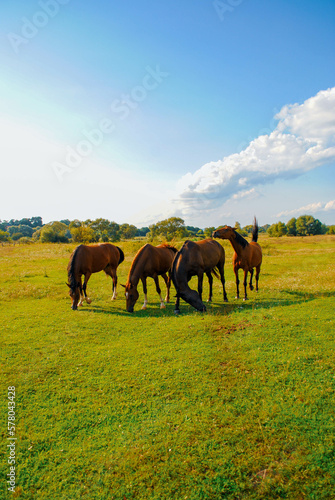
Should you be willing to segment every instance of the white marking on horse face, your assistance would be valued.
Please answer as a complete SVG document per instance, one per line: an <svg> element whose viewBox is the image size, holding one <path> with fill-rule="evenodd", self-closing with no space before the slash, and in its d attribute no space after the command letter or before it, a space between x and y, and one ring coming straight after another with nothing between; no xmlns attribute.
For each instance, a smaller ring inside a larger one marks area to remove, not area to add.
<svg viewBox="0 0 335 500"><path fill-rule="evenodd" d="M127 300L129 296L128 292L127 291L125 295L126 297Z"/></svg>

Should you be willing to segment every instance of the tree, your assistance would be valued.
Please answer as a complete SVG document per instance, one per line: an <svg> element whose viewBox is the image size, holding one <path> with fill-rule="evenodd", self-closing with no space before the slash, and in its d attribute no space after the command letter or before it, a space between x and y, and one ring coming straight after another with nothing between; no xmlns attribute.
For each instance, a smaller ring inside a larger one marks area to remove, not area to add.
<svg viewBox="0 0 335 500"><path fill-rule="evenodd" d="M268 231L269 236L274 237L280 237L286 234L287 230L285 225L283 222L280 222L273 224L269 227L267 233Z"/></svg>
<svg viewBox="0 0 335 500"><path fill-rule="evenodd" d="M331 225L327 227L327 234L335 234L335 225Z"/></svg>
<svg viewBox="0 0 335 500"><path fill-rule="evenodd" d="M0 229L0 242L5 242L10 241L10 234L7 232Z"/></svg>
<svg viewBox="0 0 335 500"><path fill-rule="evenodd" d="M69 228L73 241L79 243L90 243L95 242L99 240L99 236L92 227L82 222L75 220L70 223ZM67 226L64 224L65 228Z"/></svg>
<svg viewBox="0 0 335 500"><path fill-rule="evenodd" d="M120 226L116 223L103 218L99 218L92 221L86 221L92 229L93 229L97 236L97 241L100 240L106 242L110 241L115 242L120 240Z"/></svg>
<svg viewBox="0 0 335 500"><path fill-rule="evenodd" d="M34 231L34 229L28 225L18 224L20 225L13 225L8 227L7 230L10 234L12 236L16 233L20 233L22 238L22 236L31 237Z"/></svg>
<svg viewBox="0 0 335 500"><path fill-rule="evenodd" d="M148 234L150 230L149 231L149 227L143 227L139 229L138 228L136 236L140 237L144 237Z"/></svg>
<svg viewBox="0 0 335 500"><path fill-rule="evenodd" d="M174 238L182 238L188 236L188 232L184 224L184 220L180 218L176 217L171 217L171 218L161 221L155 224L149 226L150 231L149 236L150 240L156 237L164 237L167 241L171 241Z"/></svg>
<svg viewBox="0 0 335 500"><path fill-rule="evenodd" d="M314 217L310 215L303 215L298 218L296 222L296 227L297 235L300 236L324 234L325 227L318 219L314 219Z"/></svg>
<svg viewBox="0 0 335 500"><path fill-rule="evenodd" d="M38 216L37 217L33 217L30 219L30 223L31 227L35 228L40 227L44 226L43 225L42 217Z"/></svg>
<svg viewBox="0 0 335 500"><path fill-rule="evenodd" d="M296 236L297 232L296 225L296 217L295 219L294 217L290 219L286 225L287 229L287 235L290 236Z"/></svg>
<svg viewBox="0 0 335 500"><path fill-rule="evenodd" d="M19 232L16 232L11 235L12 240L16 241L25 236L23 234Z"/></svg>
<svg viewBox="0 0 335 500"><path fill-rule="evenodd" d="M133 239L136 235L138 231L138 230L135 225L130 225L127 223L120 225L120 234L122 238L127 239Z"/></svg>
<svg viewBox="0 0 335 500"><path fill-rule="evenodd" d="M213 233L216 229L216 227L208 227L204 229L204 236L207 238L211 238Z"/></svg>
<svg viewBox="0 0 335 500"><path fill-rule="evenodd" d="M68 227L64 224L58 221L55 221L50 223L43 226L40 230L40 240L42 243L47 242L51 243L64 242L68 242L70 234L69 235ZM34 238L35 240L35 235Z"/></svg>

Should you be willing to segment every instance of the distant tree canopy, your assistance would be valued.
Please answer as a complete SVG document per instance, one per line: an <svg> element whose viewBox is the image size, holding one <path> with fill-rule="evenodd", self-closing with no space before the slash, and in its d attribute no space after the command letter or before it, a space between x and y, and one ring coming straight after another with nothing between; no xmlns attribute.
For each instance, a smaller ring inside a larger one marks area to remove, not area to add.
<svg viewBox="0 0 335 500"><path fill-rule="evenodd" d="M326 234L327 232L327 226L323 224L317 219L310 215L303 215L298 218L294 218L290 219L286 225L282 222L279 222L270 226L267 231L270 236L281 236L285 235L292 236L304 236Z"/></svg>
<svg viewBox="0 0 335 500"><path fill-rule="evenodd" d="M149 226L150 231L148 236L150 240L156 237L162 237L169 241L170 241L174 238L181 238L186 237L189 235L184 223L183 219L176 217L172 217L161 221L155 224Z"/></svg>
<svg viewBox="0 0 335 500"><path fill-rule="evenodd" d="M45 225L39 230L38 229L39 234L39 238L42 243L46 242L53 243L68 242L71 236L69 232L68 227L64 224L58 221L55 221ZM37 236L38 239L38 235Z"/></svg>
<svg viewBox="0 0 335 500"><path fill-rule="evenodd" d="M44 224L41 217L33 217L21 219L0 220L0 242L17 241L66 242L84 243L107 242L116 242L140 237L152 240L156 238L169 241L173 239L196 238L201 239L205 237L210 238L217 227L211 226L204 229L192 226L186 226L183 219L176 217L171 217L146 227L138 228L134 225L126 223L120 224L103 218L99 218L94 220L88 219L84 221L65 219ZM291 218L286 224L281 221L272 225L266 224L259 227L259 233L266 233L270 236L280 237L285 235L289 237L298 236L305 236L323 234L335 234L335 225L327 226L310 215L303 215L297 218ZM243 226L236 220L234 227L238 233L244 236L249 236L252 231L252 225Z"/></svg>
<svg viewBox="0 0 335 500"><path fill-rule="evenodd" d="M10 234L8 232L4 231L1 228L0 230L0 242L5 242L10 241Z"/></svg>

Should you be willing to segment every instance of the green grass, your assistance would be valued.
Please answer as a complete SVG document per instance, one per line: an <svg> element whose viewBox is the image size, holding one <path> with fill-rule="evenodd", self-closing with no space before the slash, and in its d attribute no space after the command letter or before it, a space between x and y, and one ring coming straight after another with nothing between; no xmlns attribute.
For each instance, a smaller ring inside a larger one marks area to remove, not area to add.
<svg viewBox="0 0 335 500"><path fill-rule="evenodd" d="M75 312L71 310L66 284L66 268L73 245L22 245L0 247L1 270L0 287L1 331L2 447L0 498L75 500L142 499L146 500L217 499L330 499L335 491L334 421L335 393L334 315L335 237L260 239L264 254L259 293L249 292L249 302L235 300L235 286L231 263L232 248L225 242L228 304L223 304L220 283L215 279L214 302L203 315L181 301L181 317L174 316L174 301L161 311L153 282L149 280L147 311L140 310L143 299L142 289L133 314L127 314L121 286L116 302L111 302L112 282L101 273L91 276L88 287L92 303ZM6 492L7 456L7 386L16 386L17 442L17 485L15 494ZM125 283L130 264L139 243L120 243L127 257L119 269L119 283ZM204 279L204 297L209 292Z"/></svg>

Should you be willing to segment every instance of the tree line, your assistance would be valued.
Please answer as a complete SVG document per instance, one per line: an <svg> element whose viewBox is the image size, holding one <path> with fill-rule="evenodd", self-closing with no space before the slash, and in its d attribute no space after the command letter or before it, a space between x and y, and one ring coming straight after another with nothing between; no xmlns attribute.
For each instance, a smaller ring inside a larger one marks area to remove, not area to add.
<svg viewBox="0 0 335 500"><path fill-rule="evenodd" d="M174 239L211 237L212 233L217 227L208 227L204 229L186 225L183 219L176 217L169 218L146 227L139 228L127 223L121 224L102 218L92 220L88 219L84 221L76 220L71 221L67 219L43 224L42 217L34 217L17 220L0 221L0 242L20 242L65 243L70 242L81 243L114 242L138 238L145 238L150 241L157 239L162 239L169 241ZM259 231L273 237L288 236L305 236L321 234L335 234L335 225L327 226L310 215L304 215L297 218L292 218L287 223L279 222L271 225L267 224L259 227ZM235 228L242 236L249 236L252 231L252 225L241 227L240 222L235 222Z"/></svg>

